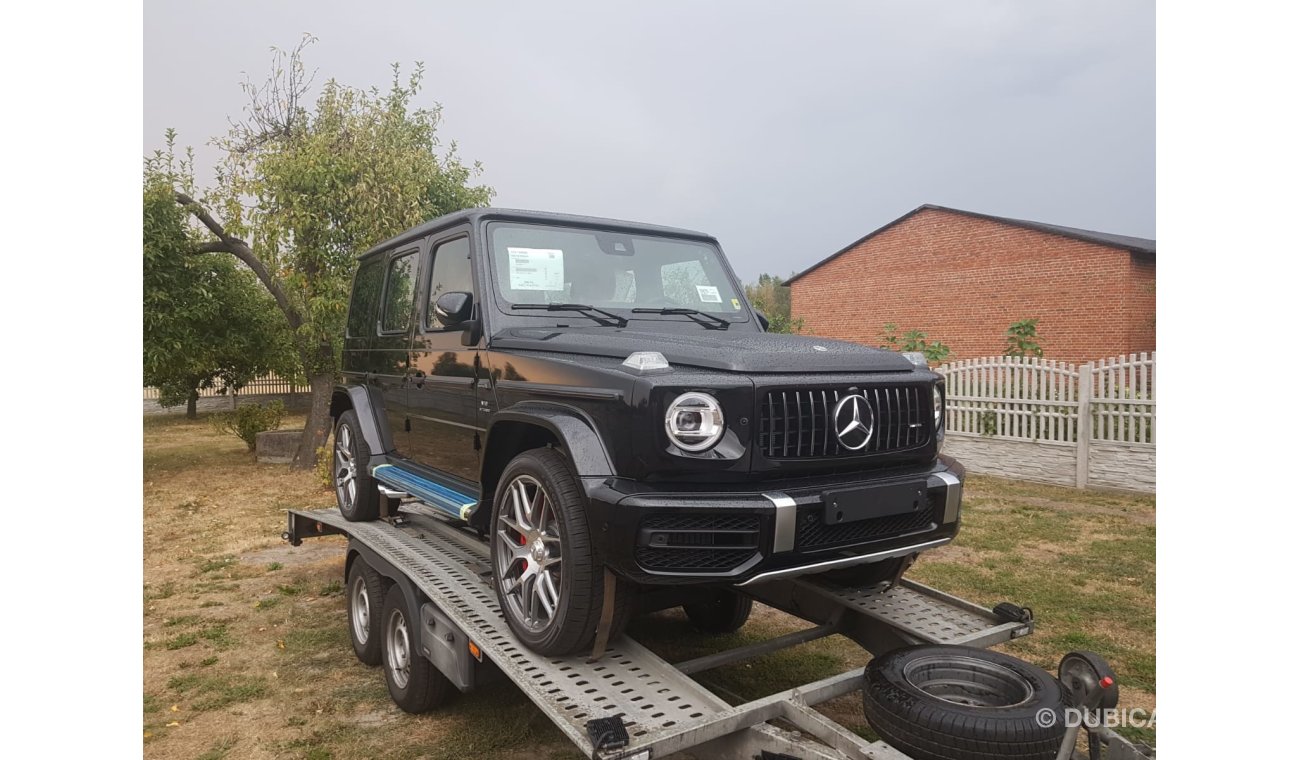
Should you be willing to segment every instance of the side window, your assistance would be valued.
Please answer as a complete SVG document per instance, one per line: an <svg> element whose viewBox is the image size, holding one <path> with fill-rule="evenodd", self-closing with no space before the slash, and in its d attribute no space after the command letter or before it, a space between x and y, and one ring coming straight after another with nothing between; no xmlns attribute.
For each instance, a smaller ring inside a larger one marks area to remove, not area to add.
<svg viewBox="0 0 1300 760"><path fill-rule="evenodd" d="M374 335L378 304L381 292L383 271L381 258L372 258L361 265L354 280L347 325L347 336L352 337L370 337Z"/></svg>
<svg viewBox="0 0 1300 760"><path fill-rule="evenodd" d="M434 305L439 296L448 292L473 292L469 240L462 237L438 245L433 253L428 303L425 313L429 329L437 329L442 327L435 316Z"/></svg>
<svg viewBox="0 0 1300 760"><path fill-rule="evenodd" d="M708 286L710 282L702 264L697 260L688 260L664 265L661 269L663 293L666 298L682 306L694 305L700 302L697 286Z"/></svg>
<svg viewBox="0 0 1300 760"><path fill-rule="evenodd" d="M393 259L389 265L381 323L381 333L403 332L409 327L414 293L414 269L416 258L413 252Z"/></svg>

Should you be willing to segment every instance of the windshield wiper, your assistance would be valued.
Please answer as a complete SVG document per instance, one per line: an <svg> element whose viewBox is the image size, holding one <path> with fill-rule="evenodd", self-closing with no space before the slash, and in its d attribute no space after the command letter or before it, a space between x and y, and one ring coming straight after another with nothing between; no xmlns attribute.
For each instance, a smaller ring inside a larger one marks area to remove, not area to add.
<svg viewBox="0 0 1300 760"><path fill-rule="evenodd" d="M628 320L620 315L589 305L566 303L550 303L546 304L513 304L510 309L519 310L565 311L588 312L595 312L582 315L607 326L626 327Z"/></svg>
<svg viewBox="0 0 1300 760"><path fill-rule="evenodd" d="M634 313L652 313L664 315L679 315L686 316L709 329L728 329L731 322L715 315L691 308L677 307L667 307L663 308L635 308L630 311Z"/></svg>

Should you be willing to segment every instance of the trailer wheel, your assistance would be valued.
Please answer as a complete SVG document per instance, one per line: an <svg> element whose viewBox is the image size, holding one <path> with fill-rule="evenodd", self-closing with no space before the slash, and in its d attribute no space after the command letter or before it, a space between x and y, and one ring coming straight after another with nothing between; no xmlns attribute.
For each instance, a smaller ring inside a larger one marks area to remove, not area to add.
<svg viewBox="0 0 1300 760"><path fill-rule="evenodd" d="M373 666L381 664L383 658L381 624L384 591L382 577L358 556L350 567L347 578L348 626L353 649L358 659L364 664Z"/></svg>
<svg viewBox="0 0 1300 760"><path fill-rule="evenodd" d="M372 521L379 518L381 497L376 481L370 476L369 463L371 453L361 433L358 418L354 410L349 409L340 416L335 431L332 459L332 470L337 502L342 515L349 521Z"/></svg>
<svg viewBox="0 0 1300 760"><path fill-rule="evenodd" d="M385 680L391 698L401 709L409 713L423 713L448 701L457 691L456 687L427 659L419 652L418 611L410 609L401 588L395 584L388 589L384 599L381 623Z"/></svg>
<svg viewBox="0 0 1300 760"><path fill-rule="evenodd" d="M732 590L720 589L711 601L685 604L683 608L687 617L696 628L705 633L716 634L725 634L737 631L745 624L751 614L753 603L752 599L748 596Z"/></svg>
<svg viewBox="0 0 1300 760"><path fill-rule="evenodd" d="M867 721L886 742L915 760L986 760L993 757L1017 760L1051 760L1056 757L1066 731L1063 696L1059 682L1043 669L1005 654L965 646L925 645L899 648L871 661L864 672L863 707Z"/></svg>
<svg viewBox="0 0 1300 760"><path fill-rule="evenodd" d="M490 541L494 586L505 618L517 638L531 650L547 656L567 655L591 646L602 611L604 567L594 557L586 516L586 500L564 456L550 448L528 450L515 457L502 472L494 498ZM615 594L616 607L610 638L616 637L629 617L627 607L631 595L621 579Z"/></svg>

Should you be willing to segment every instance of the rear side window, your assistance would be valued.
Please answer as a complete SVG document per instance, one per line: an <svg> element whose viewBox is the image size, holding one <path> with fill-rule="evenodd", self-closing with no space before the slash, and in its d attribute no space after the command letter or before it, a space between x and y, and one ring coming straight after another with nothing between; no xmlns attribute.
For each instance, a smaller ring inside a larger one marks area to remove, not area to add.
<svg viewBox="0 0 1300 760"><path fill-rule="evenodd" d="M441 244L434 250L428 304L426 315L429 327L434 329L442 327L435 315L434 306L438 297L447 292L473 292L469 255L470 253L468 238L459 238Z"/></svg>
<svg viewBox="0 0 1300 760"><path fill-rule="evenodd" d="M381 333L404 332L410 324L415 282L414 275L415 256L413 252L393 259L389 265L385 290L385 295L381 321Z"/></svg>
<svg viewBox="0 0 1300 760"><path fill-rule="evenodd" d="M347 327L348 337L368 337L374 334L378 305L381 292L383 271L382 259L375 258L362 263L354 280Z"/></svg>

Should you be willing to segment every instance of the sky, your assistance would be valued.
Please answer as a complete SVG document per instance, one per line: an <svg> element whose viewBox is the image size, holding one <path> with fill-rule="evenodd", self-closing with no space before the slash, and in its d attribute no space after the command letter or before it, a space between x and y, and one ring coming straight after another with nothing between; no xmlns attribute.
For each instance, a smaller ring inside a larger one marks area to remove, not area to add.
<svg viewBox="0 0 1300 760"><path fill-rule="evenodd" d="M493 205L610 217L703 230L717 237L741 280L799 271L923 203L1141 237L1155 238L1155 3L1131 0L888 2L545 2L277 2L149 0L144 7L144 153L160 148L168 126L196 150L199 183L209 182L218 153L207 144L242 113L244 75L260 82L269 70L272 47L291 49L307 32L318 38L305 55L318 83L331 78L355 87L388 86L394 62L408 70L419 60L427 67L422 105L443 105L442 140L457 142L461 159L483 163L482 181L496 188Z"/></svg>

